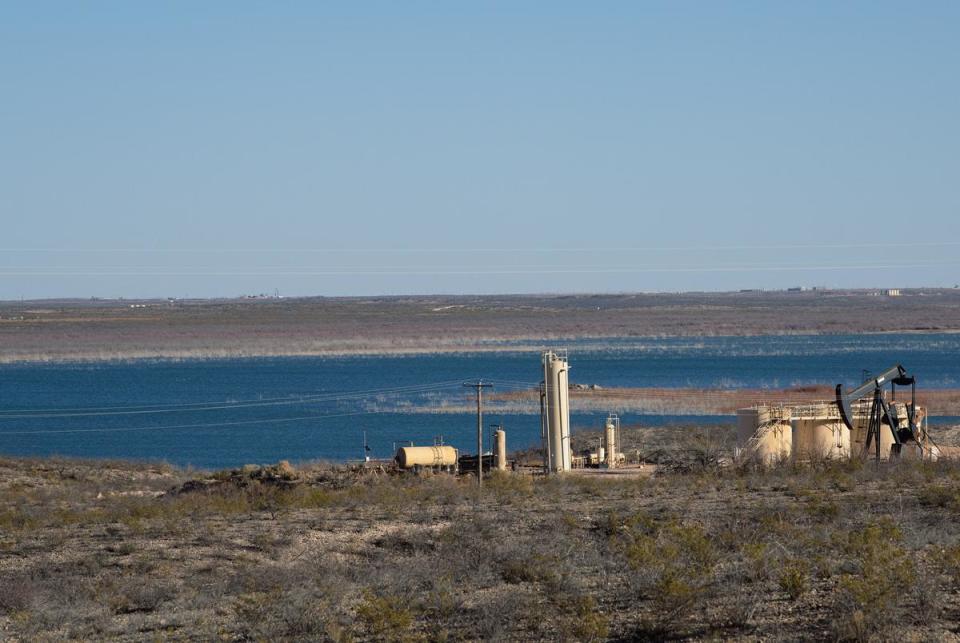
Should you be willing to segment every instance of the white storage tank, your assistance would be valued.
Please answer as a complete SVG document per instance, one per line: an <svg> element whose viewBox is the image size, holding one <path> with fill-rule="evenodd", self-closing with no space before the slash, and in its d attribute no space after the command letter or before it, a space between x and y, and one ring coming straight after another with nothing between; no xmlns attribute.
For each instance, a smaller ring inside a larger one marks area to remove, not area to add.
<svg viewBox="0 0 960 643"><path fill-rule="evenodd" d="M547 461L547 469L551 472L569 471L572 467L572 457L570 441L569 398L569 366L566 354L546 350L542 355L544 377L545 453Z"/></svg>
<svg viewBox="0 0 960 643"><path fill-rule="evenodd" d="M833 459L842 459L849 458L851 453L850 431L842 421L836 403L824 403L793 407L792 419L792 446L795 459L802 460Z"/></svg>
<svg viewBox="0 0 960 643"><path fill-rule="evenodd" d="M740 450L740 457L747 460L755 460L768 466L789 458L793 450L793 431L790 408L761 405L761 406L737 410L737 443Z"/></svg>

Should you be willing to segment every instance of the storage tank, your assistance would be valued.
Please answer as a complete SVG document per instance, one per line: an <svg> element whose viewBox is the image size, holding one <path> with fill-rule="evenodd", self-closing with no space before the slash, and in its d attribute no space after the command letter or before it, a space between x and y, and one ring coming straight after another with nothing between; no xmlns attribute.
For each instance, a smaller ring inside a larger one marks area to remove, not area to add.
<svg viewBox="0 0 960 643"><path fill-rule="evenodd" d="M851 452L850 431L842 421L836 403L824 403L793 407L792 417L792 447L795 458L800 460L831 459L849 458Z"/></svg>
<svg viewBox="0 0 960 643"><path fill-rule="evenodd" d="M499 429L494 432L495 453L496 459L496 468L501 471L506 471L507 467L506 446L505 430Z"/></svg>
<svg viewBox="0 0 960 643"><path fill-rule="evenodd" d="M853 405L854 416L852 421L853 427L851 434L851 448L853 455L871 459L876 457L876 444L872 442L869 451L865 450L872 403L872 399L868 401L865 400ZM882 424L879 431L880 454L880 460L888 460L891 456L891 450L895 442L890 427L886 424ZM905 403L895 402L888 406L895 407L894 411L900 420L900 426L894 428L905 428L908 423Z"/></svg>
<svg viewBox="0 0 960 643"><path fill-rule="evenodd" d="M458 459L458 453L456 449L447 445L438 445L434 446L408 446L399 448L394 459L401 469L411 469L417 467L456 467Z"/></svg>
<svg viewBox="0 0 960 643"><path fill-rule="evenodd" d="M791 422L792 414L790 408L761 405L761 406L737 410L737 443L743 459L753 459L766 465L774 464L791 456L793 449L793 430Z"/></svg>
<svg viewBox="0 0 960 643"><path fill-rule="evenodd" d="M605 456L605 463L607 468L614 468L618 467L617 449L620 448L619 441L619 418L615 415L611 415L606 419L604 430L603 452Z"/></svg>
<svg viewBox="0 0 960 643"><path fill-rule="evenodd" d="M569 397L568 371L569 367L566 352L545 351L542 355L544 374L544 411L545 417L547 470L551 472L569 471L572 467L572 456L570 442Z"/></svg>

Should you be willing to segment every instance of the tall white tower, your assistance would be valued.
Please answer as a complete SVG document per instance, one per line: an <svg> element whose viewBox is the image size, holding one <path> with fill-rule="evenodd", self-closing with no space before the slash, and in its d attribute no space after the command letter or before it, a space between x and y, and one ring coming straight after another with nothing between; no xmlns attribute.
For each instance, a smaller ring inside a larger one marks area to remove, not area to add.
<svg viewBox="0 0 960 643"><path fill-rule="evenodd" d="M569 366L566 352L545 351L542 355L544 375L544 421L545 453L548 471L556 472L571 470L572 458L570 439L569 392L568 376Z"/></svg>

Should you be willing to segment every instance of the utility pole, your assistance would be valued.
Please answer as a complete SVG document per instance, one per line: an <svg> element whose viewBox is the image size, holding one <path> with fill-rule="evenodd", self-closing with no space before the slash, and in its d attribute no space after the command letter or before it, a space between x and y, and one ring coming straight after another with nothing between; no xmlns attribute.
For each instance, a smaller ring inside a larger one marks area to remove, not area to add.
<svg viewBox="0 0 960 643"><path fill-rule="evenodd" d="M474 388L476 391L477 415L477 448L478 446L477 472L478 486L482 487L482 455L483 435L482 412L482 392L484 388L489 388L493 386L492 384L486 384L479 380L475 383L464 383L463 387Z"/></svg>

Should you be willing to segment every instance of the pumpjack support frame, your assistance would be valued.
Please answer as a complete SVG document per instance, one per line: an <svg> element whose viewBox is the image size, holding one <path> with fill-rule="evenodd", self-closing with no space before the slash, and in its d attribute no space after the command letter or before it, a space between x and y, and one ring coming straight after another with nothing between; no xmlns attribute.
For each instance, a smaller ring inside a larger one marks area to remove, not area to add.
<svg viewBox="0 0 960 643"><path fill-rule="evenodd" d="M853 430L853 403L872 395L866 438L864 446L864 457L869 453L871 445L875 443L875 456L878 462L881 458L880 436L884 425L891 431L893 439L892 455L899 456L904 442L913 441L918 442L918 432L915 421L916 397L916 379L908 374L904 367L898 364L888 369L878 376L870 379L851 391L845 391L842 384L836 385L836 401L842 420L849 430ZM891 402L896 400L896 386L909 386L911 390L911 402L906 406L907 414L907 428L899 428L901 423L896 411L896 407L889 404L884 397L884 386L888 381L891 388Z"/></svg>

